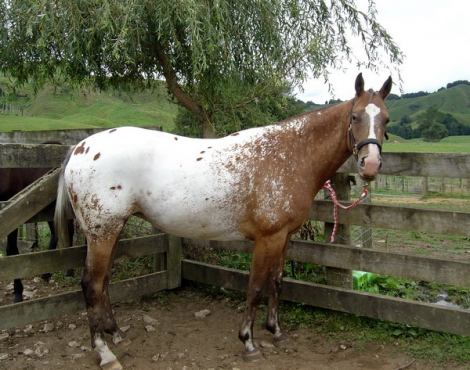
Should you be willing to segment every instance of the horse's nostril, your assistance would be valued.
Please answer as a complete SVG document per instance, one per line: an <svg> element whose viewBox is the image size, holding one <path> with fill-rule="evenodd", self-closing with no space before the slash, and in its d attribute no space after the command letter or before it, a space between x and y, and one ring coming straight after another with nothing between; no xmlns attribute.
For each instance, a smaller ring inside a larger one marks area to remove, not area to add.
<svg viewBox="0 0 470 370"><path fill-rule="evenodd" d="M361 168L365 166L365 157L364 157L360 159L359 165Z"/></svg>

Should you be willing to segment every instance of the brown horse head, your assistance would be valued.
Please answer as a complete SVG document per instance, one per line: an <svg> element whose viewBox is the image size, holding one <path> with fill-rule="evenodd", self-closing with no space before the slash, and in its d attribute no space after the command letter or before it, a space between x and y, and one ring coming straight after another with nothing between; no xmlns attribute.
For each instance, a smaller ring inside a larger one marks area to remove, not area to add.
<svg viewBox="0 0 470 370"><path fill-rule="evenodd" d="M349 143L358 164L359 174L364 181L370 181L374 180L382 165L381 151L383 139L386 134L386 126L389 121L389 116L384 103L385 99L391 91L392 83L391 76L386 80L379 92L375 92L372 90L364 91L364 81L361 73L357 76L355 84L356 95L352 102L352 106L349 127Z"/></svg>

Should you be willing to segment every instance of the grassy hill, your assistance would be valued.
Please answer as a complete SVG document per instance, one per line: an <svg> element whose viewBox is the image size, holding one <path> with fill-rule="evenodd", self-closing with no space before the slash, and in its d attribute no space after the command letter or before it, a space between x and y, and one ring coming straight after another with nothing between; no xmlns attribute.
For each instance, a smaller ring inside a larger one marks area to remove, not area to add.
<svg viewBox="0 0 470 370"><path fill-rule="evenodd" d="M437 107L441 112L451 114L460 122L466 125L470 125L470 86L462 84L430 94L431 95L413 98L405 98L398 100L387 100L386 104L391 118L391 124L399 122L404 115L408 115L414 121L416 116L424 112L428 107L433 106Z"/></svg>
<svg viewBox="0 0 470 370"><path fill-rule="evenodd" d="M165 131L171 130L177 111L177 106L169 102L161 90L140 92L130 95L120 92L98 92L91 90L84 90L71 92L67 89L55 88L48 86L35 95L30 87L19 90L17 99L9 103L15 108L23 110L23 115L5 114L0 114L0 131L25 130L42 130L76 128L105 128L129 125L136 126L163 126ZM0 88L4 91L6 90L4 82L0 78Z"/></svg>
<svg viewBox="0 0 470 370"><path fill-rule="evenodd" d="M163 126L165 131L171 131L177 111L177 105L169 103L163 90L145 91L130 95L120 92L99 92L91 90L84 90L72 92L65 88L47 87L35 95L30 87L26 86L18 92L18 98L11 103L14 107L23 109L23 115L0 114L0 131L23 130L40 130L78 128L106 128L126 125L143 126ZM470 125L470 86L461 84L426 96L414 98L404 98L397 100L387 100L386 104L391 117L391 125L397 124L404 115L414 118L426 110L430 106L436 106L442 113L450 113L460 122L466 125ZM6 80L0 77L0 89L6 90Z"/></svg>

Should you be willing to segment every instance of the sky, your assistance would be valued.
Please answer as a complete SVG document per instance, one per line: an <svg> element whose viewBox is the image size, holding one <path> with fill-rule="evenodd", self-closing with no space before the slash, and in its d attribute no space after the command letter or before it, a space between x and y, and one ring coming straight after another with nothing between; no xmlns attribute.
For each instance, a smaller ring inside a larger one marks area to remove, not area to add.
<svg viewBox="0 0 470 370"><path fill-rule="evenodd" d="M393 85L392 93L398 94L422 91L433 92L453 81L460 80L470 80L470 0L376 0L377 20L387 31L402 51L405 56L401 67L402 93L398 84ZM303 93L297 90L293 93L302 101L311 101L321 104L327 100L334 99L348 100L353 98L355 79L359 72L363 73L366 89L379 90L390 74L394 82L398 82L398 76L393 69L389 70L385 68L376 75L374 71L364 69L359 71L355 65L351 65L344 71L331 70L330 80L334 90L334 95L328 91L328 87L322 79L316 80L310 79L303 84ZM363 11L367 11L367 0L357 0L356 5Z"/></svg>

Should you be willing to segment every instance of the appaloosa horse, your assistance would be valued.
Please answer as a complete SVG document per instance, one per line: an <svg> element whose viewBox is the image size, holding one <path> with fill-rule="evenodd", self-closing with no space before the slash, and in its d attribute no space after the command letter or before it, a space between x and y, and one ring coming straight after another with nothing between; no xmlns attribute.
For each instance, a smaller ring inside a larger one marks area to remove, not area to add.
<svg viewBox="0 0 470 370"><path fill-rule="evenodd" d="M364 81L361 74L356 78L354 99L322 110L306 113L269 126L244 130L220 139L191 139L171 134L128 127L114 129L94 135L82 141L74 148L65 164L59 187L56 215L58 226L69 200L88 241L88 250L82 282L90 326L92 345L101 357L101 367L107 369L123 369L106 344L105 333L111 334L115 344L122 340L124 333L118 328L109 302L108 285L118 238L127 219L134 214L141 214L158 228L172 234L190 238L205 238L219 240L254 240L254 250L247 294L247 305L238 335L245 346L247 359L261 356L253 340L254 313L266 285L269 289L269 302L267 329L273 333L275 342L286 339L279 324L278 307L286 249L292 234L299 230L308 217L311 204L316 194L353 152L357 156L359 175L366 181L373 180L381 166L381 145L389 118L384 102L393 85L390 77L378 92L364 90Z"/></svg>

